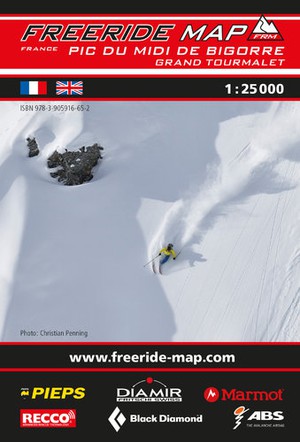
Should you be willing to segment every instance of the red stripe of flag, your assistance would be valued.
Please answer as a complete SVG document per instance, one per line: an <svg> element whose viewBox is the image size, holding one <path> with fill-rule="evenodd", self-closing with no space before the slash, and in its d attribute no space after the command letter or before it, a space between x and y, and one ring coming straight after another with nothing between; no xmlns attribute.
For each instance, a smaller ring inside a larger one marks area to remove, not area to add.
<svg viewBox="0 0 300 442"><path fill-rule="evenodd" d="M47 82L45 81L39 81L38 84L38 94L47 94Z"/></svg>

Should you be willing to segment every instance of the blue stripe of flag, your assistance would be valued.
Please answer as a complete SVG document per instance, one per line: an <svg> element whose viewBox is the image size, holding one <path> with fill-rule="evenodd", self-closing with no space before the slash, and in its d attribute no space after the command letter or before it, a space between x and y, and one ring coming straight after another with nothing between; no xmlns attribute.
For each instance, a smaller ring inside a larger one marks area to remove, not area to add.
<svg viewBox="0 0 300 442"><path fill-rule="evenodd" d="M20 94L23 95L29 95L29 81L21 81L20 84Z"/></svg>

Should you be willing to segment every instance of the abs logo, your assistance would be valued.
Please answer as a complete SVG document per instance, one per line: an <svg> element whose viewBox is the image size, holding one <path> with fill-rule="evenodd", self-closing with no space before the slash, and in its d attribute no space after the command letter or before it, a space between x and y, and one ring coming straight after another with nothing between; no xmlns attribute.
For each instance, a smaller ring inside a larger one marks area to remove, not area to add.
<svg viewBox="0 0 300 442"><path fill-rule="evenodd" d="M234 410L235 421L235 425L234 425L233 429L236 429L241 423L242 418L243 420L244 414L250 410L244 407L245 406L240 406Z"/></svg>
<svg viewBox="0 0 300 442"><path fill-rule="evenodd" d="M76 410L74 409L20 409L20 428L40 428L44 427L49 428L76 428Z"/></svg>
<svg viewBox="0 0 300 442"><path fill-rule="evenodd" d="M240 426L245 416L246 418L246 426L252 428L265 428L270 427L274 428L276 427L280 428L284 427L284 423L277 423L284 420L283 411L278 410L274 411L266 410L257 410L253 412L249 415L250 409L242 405L236 408L233 413L235 422L233 428L235 430Z"/></svg>

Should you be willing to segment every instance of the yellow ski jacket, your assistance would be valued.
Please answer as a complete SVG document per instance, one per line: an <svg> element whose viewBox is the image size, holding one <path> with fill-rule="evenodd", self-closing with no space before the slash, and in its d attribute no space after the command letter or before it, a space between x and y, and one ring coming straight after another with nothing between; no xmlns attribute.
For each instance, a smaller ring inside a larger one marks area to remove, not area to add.
<svg viewBox="0 0 300 442"><path fill-rule="evenodd" d="M165 247L166 248L162 248L159 252L160 254L163 253L166 255L171 255L172 253L173 258L176 258L176 253L173 249L169 250Z"/></svg>

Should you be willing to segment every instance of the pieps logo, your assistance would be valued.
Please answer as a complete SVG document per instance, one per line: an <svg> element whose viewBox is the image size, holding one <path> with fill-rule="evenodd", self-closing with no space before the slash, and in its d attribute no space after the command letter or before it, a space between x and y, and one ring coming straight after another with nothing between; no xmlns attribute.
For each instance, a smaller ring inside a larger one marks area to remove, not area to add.
<svg viewBox="0 0 300 442"><path fill-rule="evenodd" d="M246 418L245 422L247 427L259 428L273 427L271 428L279 427L283 428L284 424L282 423L277 423L284 420L283 411L278 410L274 411L266 410L257 410L253 412L249 415L250 409L242 405L236 408L233 413L235 422L233 428L235 430L240 426L245 416Z"/></svg>
<svg viewBox="0 0 300 442"><path fill-rule="evenodd" d="M152 378L153 377L147 377L147 378L136 383L130 388L122 388L124 387L117 388L117 394L116 401L119 402L182 402L181 392L181 388L169 387L161 382Z"/></svg>
<svg viewBox="0 0 300 442"><path fill-rule="evenodd" d="M34 399L32 400L39 399L53 400L72 399L83 399L85 396L85 387L69 387L71 386L65 387L46 387L36 386L31 390L27 387L21 388L20 396L24 399Z"/></svg>
<svg viewBox="0 0 300 442"><path fill-rule="evenodd" d="M263 41L274 41L283 40L283 39L280 33L275 25L273 21L269 22L268 22L266 18L262 15L259 20L256 24L253 30L248 39L248 40Z"/></svg>
<svg viewBox="0 0 300 442"><path fill-rule="evenodd" d="M23 388L21 388L20 395L23 399L29 398L30 397L30 393L29 388L25 387Z"/></svg>

